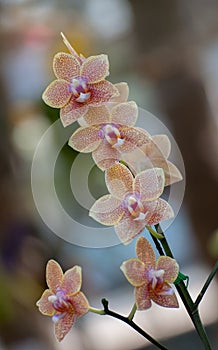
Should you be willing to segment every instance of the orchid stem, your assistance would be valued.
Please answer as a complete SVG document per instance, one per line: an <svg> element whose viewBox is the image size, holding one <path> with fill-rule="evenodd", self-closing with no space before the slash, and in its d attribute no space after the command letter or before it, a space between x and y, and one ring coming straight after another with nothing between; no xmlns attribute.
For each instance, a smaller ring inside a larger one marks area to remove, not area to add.
<svg viewBox="0 0 218 350"><path fill-rule="evenodd" d="M126 323L130 326L145 338L153 344L158 348L162 350L168 350L167 348L154 339L147 333L143 330L129 318L119 314L110 310L109 311L108 302L106 299L102 299L102 303L104 308L104 313L108 315L118 319Z"/></svg>
<svg viewBox="0 0 218 350"><path fill-rule="evenodd" d="M186 309L201 340L204 345L205 349L206 350L212 350L212 348L209 342L208 338L201 320L199 314L198 309L196 305L197 299L195 303L193 301L183 281L180 281L179 283L175 285L176 288ZM167 256L174 258L173 254L169 246L165 236L160 225L158 223L155 227L155 228L158 233L159 234L163 235L163 239L159 239L162 246ZM205 289L204 294L208 286L206 285L204 289ZM208 284L209 286L210 281L210 279Z"/></svg>
<svg viewBox="0 0 218 350"><path fill-rule="evenodd" d="M131 321L133 318L137 310L137 307L135 302L130 313L128 317L129 320Z"/></svg>

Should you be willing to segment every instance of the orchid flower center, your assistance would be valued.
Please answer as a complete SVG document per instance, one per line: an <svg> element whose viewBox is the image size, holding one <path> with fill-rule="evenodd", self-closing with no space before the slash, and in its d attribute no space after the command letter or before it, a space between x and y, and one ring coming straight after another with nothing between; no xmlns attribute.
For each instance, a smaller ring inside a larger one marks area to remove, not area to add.
<svg viewBox="0 0 218 350"><path fill-rule="evenodd" d="M118 128L110 124L106 124L108 125L104 126L104 136L105 138L112 147L115 148L120 146L124 143L124 139L122 139Z"/></svg>
<svg viewBox="0 0 218 350"><path fill-rule="evenodd" d="M164 275L165 271L162 269L157 270L153 269L150 269L148 274L150 282L150 286L151 288L155 293L156 294L164 296L165 295L171 295L173 294L173 290L168 284L164 283Z"/></svg>
<svg viewBox="0 0 218 350"><path fill-rule="evenodd" d="M129 212L134 218L135 221L142 220L144 220L146 216L146 213L144 213L144 207L140 199L141 198L136 198L139 197L133 194L131 195L129 195L126 199L126 206Z"/></svg>
<svg viewBox="0 0 218 350"><path fill-rule="evenodd" d="M71 83L70 86L71 91L76 101L82 103L87 102L90 98L91 94L89 90L88 89L86 82L83 78L74 78Z"/></svg>
<svg viewBox="0 0 218 350"><path fill-rule="evenodd" d="M70 301L65 292L61 289L57 289L56 294L52 295L48 297L48 301L50 301L51 302L53 307L57 312L52 318L53 322L56 323L63 317L72 305L70 302Z"/></svg>

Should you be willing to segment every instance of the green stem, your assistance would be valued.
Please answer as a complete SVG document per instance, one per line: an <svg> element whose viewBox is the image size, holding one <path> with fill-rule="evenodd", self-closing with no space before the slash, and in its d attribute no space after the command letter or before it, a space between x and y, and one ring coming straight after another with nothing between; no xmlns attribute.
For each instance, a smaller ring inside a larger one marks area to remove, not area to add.
<svg viewBox="0 0 218 350"><path fill-rule="evenodd" d="M197 298L194 304L196 309L198 307L206 291L209 286L215 275L218 270L218 261L217 261L214 266L204 285Z"/></svg>
<svg viewBox="0 0 218 350"><path fill-rule="evenodd" d="M130 313L128 317L129 320L131 321L133 318L137 310L137 307L135 302Z"/></svg>
<svg viewBox="0 0 218 350"><path fill-rule="evenodd" d="M153 344L158 348L162 350L168 350L168 349L153 338L130 319L129 318L112 311L108 309L108 302L106 299L102 299L102 303L104 308L104 313L108 315L118 319L124 322L130 326L145 338Z"/></svg>
<svg viewBox="0 0 218 350"><path fill-rule="evenodd" d="M197 331L202 342L204 344L205 350L212 350L211 346L208 339L207 335L201 321L197 307L195 307L195 304L192 299L183 281L182 281L175 285L175 286L187 311L191 319L196 330ZM160 225L158 224L154 226L156 230L159 234L163 235L163 238L159 240L167 256L174 258L173 254L170 248L162 230Z"/></svg>

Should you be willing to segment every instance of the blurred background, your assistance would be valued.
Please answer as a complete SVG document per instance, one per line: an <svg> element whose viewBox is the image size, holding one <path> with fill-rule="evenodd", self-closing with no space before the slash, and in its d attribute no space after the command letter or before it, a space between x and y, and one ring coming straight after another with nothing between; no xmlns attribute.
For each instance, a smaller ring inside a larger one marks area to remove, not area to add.
<svg viewBox="0 0 218 350"><path fill-rule="evenodd" d="M135 100L139 106L156 115L167 127L175 138L183 157L186 174L186 192L179 215L167 231L167 236L183 273L190 275L190 292L195 299L218 256L218 212L217 208L218 188L218 82L218 2L214 0L61 0L0 0L0 38L1 42L0 73L1 98L0 103L0 294L0 350L48 349L113 350L155 349L139 335L117 320L92 314L82 317L60 345L54 339L51 319L40 315L35 305L45 287L45 264L50 257L56 259L65 270L76 264L83 267L83 290L93 307L101 308L100 301L103 296L109 299L111 308L124 314L128 313L133 302L133 290L118 268L124 260L135 256L135 241L126 248L120 245L99 249L80 247L69 243L56 236L43 222L34 203L31 188L31 166L34 152L43 134L53 122L59 118L59 111L48 107L41 100L42 91L54 78L52 70L52 58L55 53L67 50L59 36L62 30L78 52L86 56L105 53L110 57L110 82L127 81L130 87L130 100ZM163 340L171 349L203 349L181 302L179 310L164 310L154 305L151 310L137 313L136 320L148 333ZM57 193L66 210L74 210L75 201L70 190L69 172L77 154L65 144L58 157L58 174L54 174ZM213 281L200 307L201 314L214 348L217 346L218 292L217 282ZM98 197L105 193L104 177L96 168L91 178L94 196ZM46 161L50 158L49 150L45 149L44 160L40 178L46 202L47 195L46 186L51 180L46 171ZM82 213L78 210L81 220L88 212ZM50 216L56 218L49 205Z"/></svg>

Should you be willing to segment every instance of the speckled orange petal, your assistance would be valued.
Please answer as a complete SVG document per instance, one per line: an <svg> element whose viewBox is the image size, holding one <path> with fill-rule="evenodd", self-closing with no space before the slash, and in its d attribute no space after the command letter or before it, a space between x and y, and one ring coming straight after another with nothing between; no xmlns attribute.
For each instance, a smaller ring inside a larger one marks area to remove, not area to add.
<svg viewBox="0 0 218 350"><path fill-rule="evenodd" d="M146 202L145 206L147 206L146 209L146 216L145 221L146 219L146 225L154 225L164 220L171 219L174 215L173 210L169 204L164 200L160 198L155 201L150 202Z"/></svg>
<svg viewBox="0 0 218 350"><path fill-rule="evenodd" d="M175 259L165 256L162 256L158 258L155 269L159 270L162 269L165 271L164 276L164 280L169 283L173 283L176 279L178 275L179 271L179 266Z"/></svg>
<svg viewBox="0 0 218 350"><path fill-rule="evenodd" d="M47 284L50 290L55 293L57 289L58 288L59 288L62 282L63 274L62 270L59 264L54 260L49 260L46 267L46 278Z"/></svg>
<svg viewBox="0 0 218 350"><path fill-rule="evenodd" d="M112 98L110 102L114 102L119 103L126 102L128 100L129 92L129 88L127 83L125 82L122 82L114 84L117 89L119 92L119 96Z"/></svg>
<svg viewBox="0 0 218 350"><path fill-rule="evenodd" d="M64 273L63 280L61 285L61 289L65 290L68 295L74 294L78 292L80 290L82 282L82 276L81 267L76 265L72 268L68 270Z"/></svg>
<svg viewBox="0 0 218 350"><path fill-rule="evenodd" d="M150 298L157 304L164 307L173 308L178 308L179 306L177 298L175 294L174 293L170 295L163 295L155 293L156 292L152 290L150 291L149 292ZM166 283L165 283L162 291L167 290L172 287Z"/></svg>
<svg viewBox="0 0 218 350"><path fill-rule="evenodd" d="M176 166L172 163L168 161L167 160L167 164L165 170L164 168L165 176L165 186L167 186L180 181L183 179L182 175Z"/></svg>
<svg viewBox="0 0 218 350"><path fill-rule="evenodd" d="M111 113L111 121L115 123L124 125L133 126L136 122L138 113L138 109L136 103L133 101L129 101L131 102L127 102L121 103L112 108Z"/></svg>
<svg viewBox="0 0 218 350"><path fill-rule="evenodd" d="M105 123L110 122L110 113L108 108L104 105L101 105L97 107L92 107L90 106L87 112L83 117L83 118L86 123L86 124L91 125Z"/></svg>
<svg viewBox="0 0 218 350"><path fill-rule="evenodd" d="M100 223L104 225L111 226L116 224L120 221L124 214L124 211L119 200L115 198L111 195L105 195L96 201L90 210L89 215L94 219Z"/></svg>
<svg viewBox="0 0 218 350"><path fill-rule="evenodd" d="M136 287L143 285L145 282L145 277L146 271L144 263L138 259L134 258L128 260L123 262L120 268L129 282L130 283L134 286L138 286Z"/></svg>
<svg viewBox="0 0 218 350"><path fill-rule="evenodd" d="M169 139L168 136L163 134L164 135L156 135L152 136L152 139L155 144L156 145L158 150L153 149L152 152L153 153L148 155L156 157L159 150L160 151L162 156L166 158L166 159L169 157L171 149L171 144Z"/></svg>
<svg viewBox="0 0 218 350"><path fill-rule="evenodd" d="M155 266L155 254L151 245L148 241L148 240L143 237L139 237L136 244L136 253L138 258L145 264L146 268L154 268Z"/></svg>
<svg viewBox="0 0 218 350"><path fill-rule="evenodd" d="M91 96L89 102L90 105L97 106L102 103L107 102L113 97L119 95L119 93L115 86L111 83L105 80L98 83L90 84L89 87L89 91L91 92Z"/></svg>
<svg viewBox="0 0 218 350"><path fill-rule="evenodd" d="M110 144L109 144L104 138L102 142L97 149L93 151L92 156L94 161L99 168L104 171L116 163L120 158L120 154L117 150L116 148L112 148Z"/></svg>
<svg viewBox="0 0 218 350"><path fill-rule="evenodd" d="M143 200L147 201L151 201L156 199L162 194L164 187L165 181L163 169L159 168L152 168L154 169L149 169L139 173L135 177L133 186L134 192L140 193Z"/></svg>
<svg viewBox="0 0 218 350"><path fill-rule="evenodd" d="M63 317L56 323L55 324L55 334L58 341L60 342L65 336L69 331L74 323L76 319L76 313L75 315L73 308L72 310L66 313L64 317Z"/></svg>
<svg viewBox="0 0 218 350"><path fill-rule="evenodd" d="M126 194L130 192L132 192L133 178L132 174L131 173L126 166L122 165L123 164L118 163L106 170L105 175L105 179L107 187L110 193L114 195L114 197L119 198L123 200Z"/></svg>
<svg viewBox="0 0 218 350"><path fill-rule="evenodd" d="M151 302L148 290L147 284L142 285L144 286L136 287L135 290L135 295L136 305L138 310L145 310L150 308L151 306Z"/></svg>
<svg viewBox="0 0 218 350"><path fill-rule="evenodd" d="M150 135L144 130L140 128L120 125L119 127L119 131L121 136L121 138L125 140L123 144L118 148L120 152L127 153L125 152L130 152L137 148L138 148L147 143L150 142Z"/></svg>
<svg viewBox="0 0 218 350"><path fill-rule="evenodd" d="M119 238L121 242L125 245L129 244L134 238L144 230L145 225L145 221L143 220L133 220L133 218L128 214L126 214L115 227L115 231Z"/></svg>
<svg viewBox="0 0 218 350"><path fill-rule="evenodd" d="M87 299L83 293L81 292L78 293L71 297L70 298L74 309L77 317L81 317L82 316L89 311L89 304Z"/></svg>
<svg viewBox="0 0 218 350"><path fill-rule="evenodd" d="M63 79L69 82L71 82L72 78L74 78L79 77L80 71L80 63L76 57L71 55L71 54L60 52L62 53L58 53L54 56L53 65L53 69L55 74L58 79Z"/></svg>
<svg viewBox="0 0 218 350"><path fill-rule="evenodd" d="M49 316L53 316L55 312L54 308L53 308L52 304L48 299L49 295L50 296L54 294L48 289L46 289L43 293L40 299L38 300L36 304L38 307L40 312L45 315Z"/></svg>
<svg viewBox="0 0 218 350"><path fill-rule="evenodd" d="M69 88L69 84L67 81L63 80L55 80L47 87L43 93L42 98L46 104L54 108L60 108L66 105L70 99L72 95Z"/></svg>
<svg viewBox="0 0 218 350"><path fill-rule="evenodd" d="M81 67L80 72L80 76L86 79L89 84L94 83L96 83L102 81L105 77L109 75L109 65L108 56L104 54L100 54L102 55L95 56L91 56L84 61Z"/></svg>
<svg viewBox="0 0 218 350"><path fill-rule="evenodd" d="M94 126L81 127L74 132L74 133L69 140L69 146L80 152L87 153L94 151L99 145L102 141L102 139L99 132L101 128L101 125L92 125Z"/></svg>
<svg viewBox="0 0 218 350"><path fill-rule="evenodd" d="M81 105L83 104L76 102L72 97L65 107L63 107L60 111L60 116L63 126L65 127L71 124L81 117L86 113L88 109L88 105Z"/></svg>

